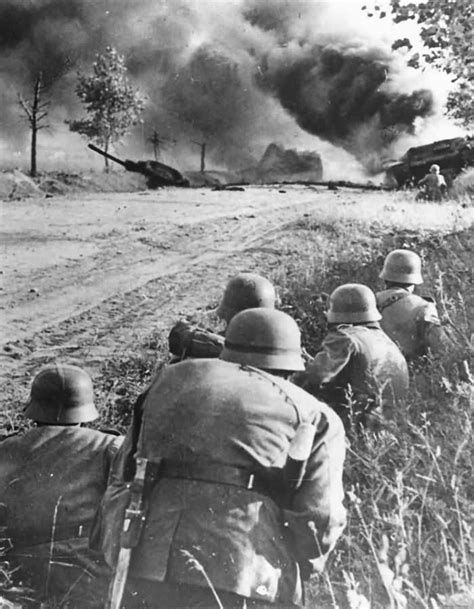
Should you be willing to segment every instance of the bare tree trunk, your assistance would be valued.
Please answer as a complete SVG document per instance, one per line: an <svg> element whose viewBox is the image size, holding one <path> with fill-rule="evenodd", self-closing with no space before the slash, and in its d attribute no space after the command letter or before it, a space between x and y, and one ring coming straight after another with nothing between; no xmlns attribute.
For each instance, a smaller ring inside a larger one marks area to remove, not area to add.
<svg viewBox="0 0 474 609"><path fill-rule="evenodd" d="M30 169L30 177L36 177L37 169L36 149L37 147L37 128L35 124L32 124L31 130L31 134Z"/></svg>
<svg viewBox="0 0 474 609"><path fill-rule="evenodd" d="M34 91L32 107L31 128L31 151L30 174L32 177L36 177L37 171L37 143L38 121L38 113L41 89L41 75L38 75L34 87Z"/></svg>
<svg viewBox="0 0 474 609"><path fill-rule="evenodd" d="M193 141L193 143L199 146L201 150L200 155L200 172L204 174L205 168L205 161L206 147L207 143L205 142L201 142Z"/></svg>
<svg viewBox="0 0 474 609"><path fill-rule="evenodd" d="M200 169L201 173L204 173L205 171L205 159L206 147L206 143L202 143L201 146L201 162Z"/></svg>

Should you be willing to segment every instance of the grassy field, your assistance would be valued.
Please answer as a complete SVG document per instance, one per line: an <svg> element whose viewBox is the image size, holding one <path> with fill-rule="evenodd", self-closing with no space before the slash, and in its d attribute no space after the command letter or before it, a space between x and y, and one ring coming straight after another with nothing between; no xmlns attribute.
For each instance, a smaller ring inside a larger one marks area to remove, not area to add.
<svg viewBox="0 0 474 609"><path fill-rule="evenodd" d="M332 206L315 205L314 211L277 233L264 237L260 246L252 251L253 268L272 278L279 289L283 309L299 321L307 351L314 355L325 332L323 295L343 283L357 281L376 289L381 286L378 276L385 256L392 248L405 247L416 250L423 258L425 283L420 292L435 296L453 347L447 352L411 369L411 387L409 401L381 433L351 437L345 471L346 501L349 517L348 526L330 560L325 574L311 581L307 587L307 608L374 609L429 609L472 606L472 542L474 480L471 461L472 381L472 328L469 324L474 308L474 290L471 277L474 240L471 211L461 203L442 205L417 204L402 195L387 196L386 203L366 201L358 194ZM100 424L125 429L129 421L131 405L167 354L166 334L153 330L145 339L105 362L95 382L99 401L104 407ZM23 425L18 418L19 398L12 401L10 415L13 429ZM245 252L235 257L235 268L244 268ZM195 313L194 319L209 322L207 313Z"/></svg>

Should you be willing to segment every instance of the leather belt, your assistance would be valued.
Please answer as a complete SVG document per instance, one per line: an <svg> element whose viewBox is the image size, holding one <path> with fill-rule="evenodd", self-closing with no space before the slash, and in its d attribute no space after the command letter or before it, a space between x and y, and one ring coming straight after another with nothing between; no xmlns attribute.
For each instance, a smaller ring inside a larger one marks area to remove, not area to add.
<svg viewBox="0 0 474 609"><path fill-rule="evenodd" d="M164 459L159 471L159 478L173 478L207 482L235 486L261 493L268 494L265 489L266 485L264 481L258 475L243 468L222 464L208 462L190 461L177 461Z"/></svg>
<svg viewBox="0 0 474 609"><path fill-rule="evenodd" d="M12 544L14 548L22 547L26 547L54 542L64 541L69 539L88 538L91 528L91 523L82 523L84 524L58 525L47 536L43 533L15 535L13 531L9 532L7 527L6 536L10 538Z"/></svg>

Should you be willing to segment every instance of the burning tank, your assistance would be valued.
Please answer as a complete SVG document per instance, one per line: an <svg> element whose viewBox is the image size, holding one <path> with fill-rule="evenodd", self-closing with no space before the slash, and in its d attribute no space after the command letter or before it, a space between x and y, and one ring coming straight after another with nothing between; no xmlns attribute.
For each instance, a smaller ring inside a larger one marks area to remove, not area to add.
<svg viewBox="0 0 474 609"><path fill-rule="evenodd" d="M388 164L385 168L387 180L400 188L417 182L427 174L432 164L440 165L441 172L449 185L456 176L465 168L474 165L474 136L466 136L436 141L429 144L410 148L398 162Z"/></svg>
<svg viewBox="0 0 474 609"><path fill-rule="evenodd" d="M88 147L95 152L123 166L128 171L140 173L146 177L147 181L147 186L152 189L164 186L181 186L185 187L189 186L189 182L179 171L174 168L154 160L140 161L122 160L108 153L92 144L88 144Z"/></svg>

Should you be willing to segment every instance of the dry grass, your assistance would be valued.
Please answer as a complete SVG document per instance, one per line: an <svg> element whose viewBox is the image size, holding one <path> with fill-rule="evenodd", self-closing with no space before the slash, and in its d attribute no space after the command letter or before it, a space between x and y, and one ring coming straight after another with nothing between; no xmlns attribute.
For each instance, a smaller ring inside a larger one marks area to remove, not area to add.
<svg viewBox="0 0 474 609"><path fill-rule="evenodd" d="M454 181L452 189L452 195L456 198L466 202L470 201L472 205L472 199L474 195L474 168L469 168L462 172Z"/></svg>
<svg viewBox="0 0 474 609"><path fill-rule="evenodd" d="M304 261L292 260L279 271L278 279L285 287L284 306L302 324L306 348L314 354L325 332L322 293L329 292L342 283L356 280L377 289L379 272L385 255L395 247L408 247L417 250L424 259L425 284L438 301L441 313L453 340L453 351L413 369L410 397L406 406L381 433L352 438L345 469L349 521L347 529L329 564L327 574L308 585L308 607L420 609L452 606L456 594L472 595L472 553L471 540L473 484L471 455L472 381L469 371L469 358L472 354L471 331L468 321L474 307L474 297L471 279L471 256L474 239L471 228L460 229L456 219L442 231L427 218L415 229L415 214L411 215L410 229L401 230L390 221L398 217L396 213L383 222L347 219L329 223L307 219L295 227L308 251L315 252Z"/></svg>

